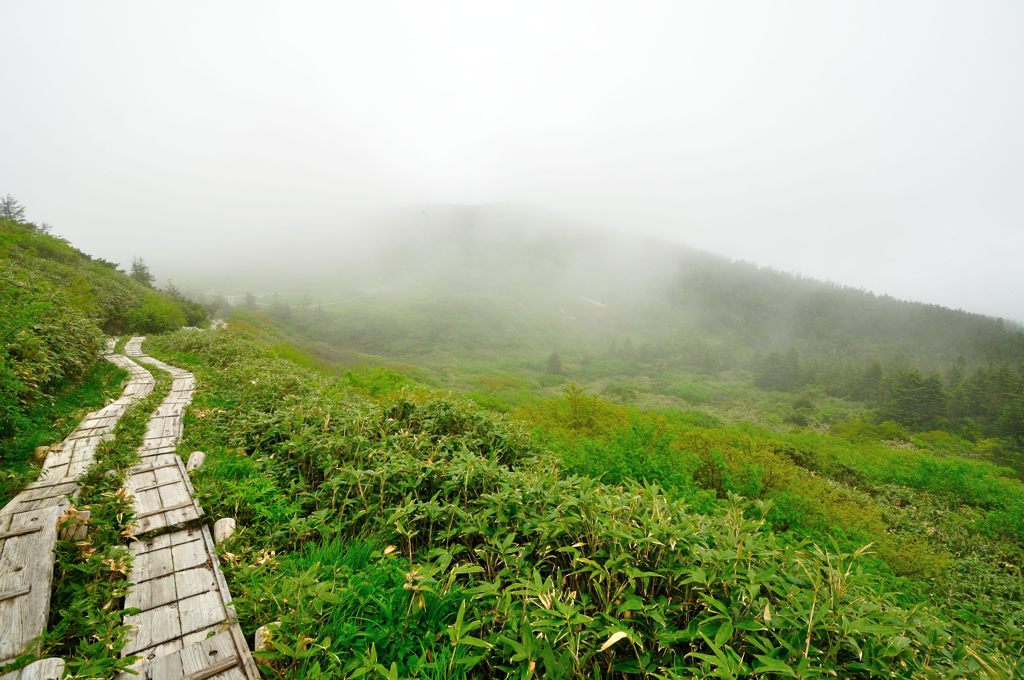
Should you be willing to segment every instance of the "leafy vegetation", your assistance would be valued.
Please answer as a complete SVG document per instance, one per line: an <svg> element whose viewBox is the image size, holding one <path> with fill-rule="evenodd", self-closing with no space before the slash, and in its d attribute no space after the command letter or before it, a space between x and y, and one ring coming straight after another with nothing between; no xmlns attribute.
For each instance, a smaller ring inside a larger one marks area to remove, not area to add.
<svg viewBox="0 0 1024 680"><path fill-rule="evenodd" d="M560 382L524 398L503 398L529 384L511 377L494 382L487 411L388 370L324 370L301 348L283 353L258 339L266 331L242 322L230 332L179 334L155 341L149 350L195 371L202 386L185 424L186 447L208 451L208 463L196 474L196 487L210 513L235 516L242 527L222 555L245 629L274 621L270 650L259 659L272 677L611 677L736 677L752 675L874 677L1005 677L1021 671L1021 485L1008 470L963 456L972 443L956 437L917 437L898 427L837 420L837 433L727 422L709 413L673 408L652 409L608 401L579 386ZM549 373L542 358L536 373Z"/></svg>

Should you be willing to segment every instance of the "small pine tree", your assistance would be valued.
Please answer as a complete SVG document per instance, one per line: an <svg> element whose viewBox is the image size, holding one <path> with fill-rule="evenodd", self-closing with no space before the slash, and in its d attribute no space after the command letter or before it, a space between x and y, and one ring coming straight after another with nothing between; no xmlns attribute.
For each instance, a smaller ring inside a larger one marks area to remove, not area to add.
<svg viewBox="0 0 1024 680"><path fill-rule="evenodd" d="M8 194L0 200L0 218L23 222L25 218L25 207L17 201L12 195Z"/></svg>
<svg viewBox="0 0 1024 680"><path fill-rule="evenodd" d="M129 275L132 278L149 287L153 287L155 279L145 262L141 257L134 257L132 264L131 271Z"/></svg>

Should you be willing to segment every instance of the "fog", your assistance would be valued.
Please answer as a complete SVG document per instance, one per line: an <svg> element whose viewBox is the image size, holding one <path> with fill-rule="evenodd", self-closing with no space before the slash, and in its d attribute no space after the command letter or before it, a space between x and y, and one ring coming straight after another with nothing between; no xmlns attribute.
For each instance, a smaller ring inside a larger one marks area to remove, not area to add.
<svg viewBox="0 0 1024 680"><path fill-rule="evenodd" d="M158 277L199 291L377 282L390 270L398 281L439 275L461 262L434 234L472 233L475 221L464 216L496 213L454 206L516 206L502 238L472 248L502 258L504 238L518 234L579 245L579 270L597 257L600 272L615 268L607 255L659 239L881 293L1024 321L1024 152L1023 5L1018 2L459 2L177 2L179 3L5 1L1 6L0 194L11 193L27 206L29 220L54 224L54 231L91 254L125 264L142 255ZM584 235L592 231L617 233L612 242ZM514 262L515 268L529 276L531 262ZM479 278L496 269L481 262ZM613 244L599 252L584 244Z"/></svg>

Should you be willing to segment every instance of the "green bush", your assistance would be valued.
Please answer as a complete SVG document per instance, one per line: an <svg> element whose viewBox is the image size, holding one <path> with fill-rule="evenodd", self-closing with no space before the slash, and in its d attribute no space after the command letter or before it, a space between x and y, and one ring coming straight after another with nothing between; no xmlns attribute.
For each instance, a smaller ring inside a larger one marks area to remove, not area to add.
<svg viewBox="0 0 1024 680"><path fill-rule="evenodd" d="M166 299L155 293L147 292L138 306L128 310L125 315L125 322L128 328L134 332L143 333L159 333L171 331L186 325L187 319L180 307L172 300Z"/></svg>

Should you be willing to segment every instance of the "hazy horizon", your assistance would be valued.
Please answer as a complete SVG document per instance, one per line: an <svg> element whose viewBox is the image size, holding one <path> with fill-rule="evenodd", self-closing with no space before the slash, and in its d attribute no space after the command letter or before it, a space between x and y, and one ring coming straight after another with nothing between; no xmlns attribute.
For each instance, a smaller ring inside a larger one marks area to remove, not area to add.
<svg viewBox="0 0 1024 680"><path fill-rule="evenodd" d="M524 206L550 216L553 234L568 224L671 242L879 294L1024 321L1024 131L1024 83L1017 73L1024 60L1024 6L1014 2L788 3L522 3L507 7L469 3L184 3L162 6L123 2L14 2L0 6L9 34L0 46L0 70L8 97L0 117L0 194L12 194L27 207L28 219L46 223L85 252L126 265L142 255L159 279L187 285L234 271L299 271L308 260L342 262L373 242L382 223L407 206Z"/></svg>

